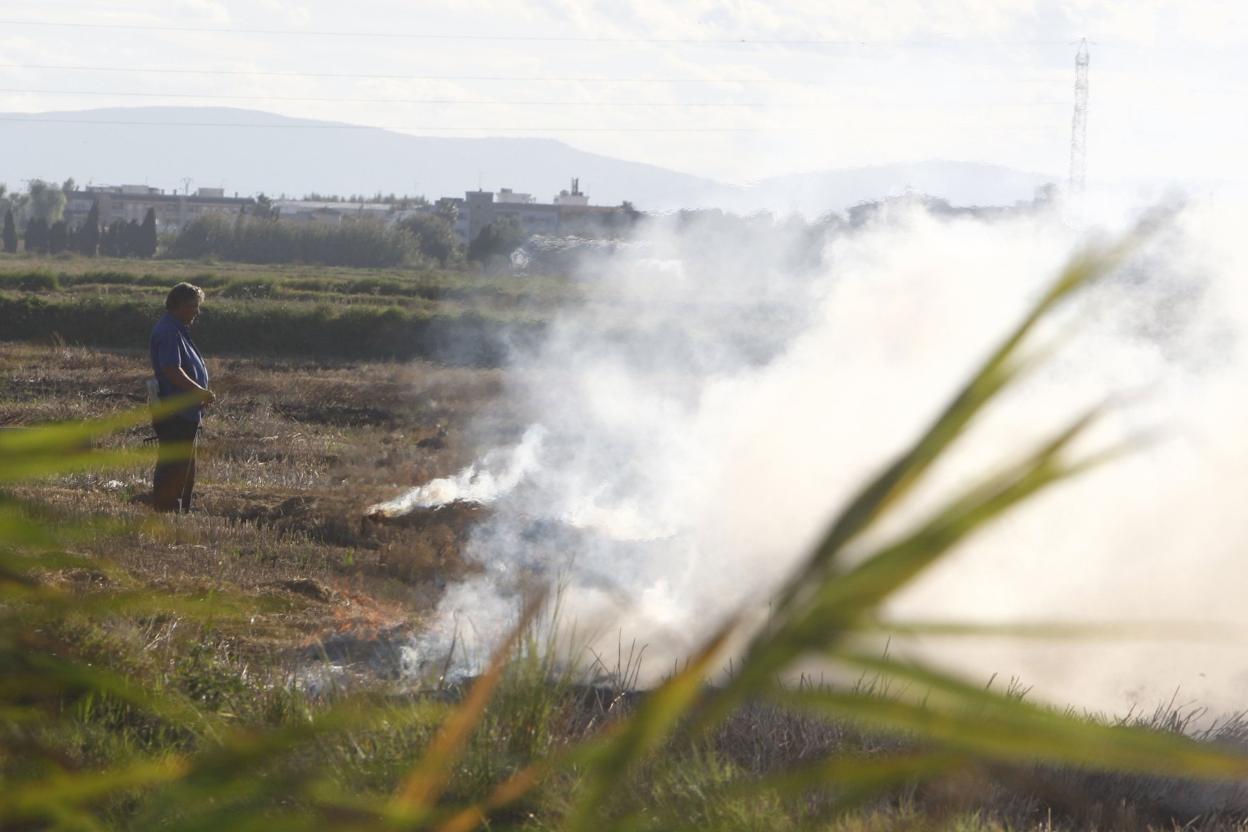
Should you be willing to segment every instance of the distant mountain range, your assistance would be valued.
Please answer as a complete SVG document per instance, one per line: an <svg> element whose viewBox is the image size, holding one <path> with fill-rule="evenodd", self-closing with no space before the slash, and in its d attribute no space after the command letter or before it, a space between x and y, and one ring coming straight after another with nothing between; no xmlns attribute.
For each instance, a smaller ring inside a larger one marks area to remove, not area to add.
<svg viewBox="0 0 1248 832"><path fill-rule="evenodd" d="M830 170L763 180L740 187L655 166L582 151L554 139L424 137L341 123L315 121L235 108L142 107L63 112L0 114L0 180L16 188L23 179L73 177L81 184L147 184L173 190L189 177L193 187L224 187L228 193L342 194L384 192L422 194L431 198L459 194L480 184L488 190L509 187L547 201L576 176L594 204L618 204L626 199L643 210L714 206L739 211L796 211L812 215L911 190L944 198L958 205L1001 205L1027 199L1051 177L981 163L934 161L844 170Z"/></svg>
<svg viewBox="0 0 1248 832"><path fill-rule="evenodd" d="M1040 186L1056 180L1051 177L986 163L953 161L924 161L919 163L882 165L850 169L828 170L766 179L717 198L727 207L748 211L751 206L761 206L780 213L795 212L813 216L832 210L841 210L858 203L911 192L942 198L957 206L1002 206L1033 198Z"/></svg>

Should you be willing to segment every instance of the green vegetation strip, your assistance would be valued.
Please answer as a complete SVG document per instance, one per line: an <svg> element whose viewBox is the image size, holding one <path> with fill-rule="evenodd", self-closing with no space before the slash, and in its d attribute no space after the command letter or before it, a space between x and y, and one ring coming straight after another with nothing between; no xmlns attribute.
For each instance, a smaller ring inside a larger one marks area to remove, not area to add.
<svg viewBox="0 0 1248 832"><path fill-rule="evenodd" d="M532 339L542 328L539 320L474 310L412 311L386 306L355 306L290 302L226 300L214 303L196 331L196 340L209 355L236 353L354 359L425 359L453 365L496 366L505 359L507 344ZM88 297L58 298L0 293L0 339L42 341L59 338L69 343L105 347L143 347L160 306L147 300Z"/></svg>
<svg viewBox="0 0 1248 832"><path fill-rule="evenodd" d="M418 298L432 300L469 300L494 298L506 302L552 301L575 298L576 293L568 281L554 278L479 275L453 272L375 270L361 276L358 270L348 276L333 272L302 269L230 269L240 273L228 275L215 272L193 272L183 263L159 264L153 271L135 272L122 269L99 269L79 271L39 268L3 268L6 264L0 261L0 289L39 293L54 293L81 287L115 287L155 291L166 290L177 282L188 281L225 298L277 298L296 293L393 298Z"/></svg>

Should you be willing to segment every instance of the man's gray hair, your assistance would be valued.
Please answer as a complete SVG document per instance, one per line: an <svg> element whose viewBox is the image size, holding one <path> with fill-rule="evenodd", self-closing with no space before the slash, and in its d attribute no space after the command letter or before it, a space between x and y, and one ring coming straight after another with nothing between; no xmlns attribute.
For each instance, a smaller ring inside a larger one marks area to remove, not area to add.
<svg viewBox="0 0 1248 832"><path fill-rule="evenodd" d="M172 288L167 297L165 306L168 311L174 310L189 302L194 301L202 303L204 296L203 290L192 284L184 282L178 284Z"/></svg>

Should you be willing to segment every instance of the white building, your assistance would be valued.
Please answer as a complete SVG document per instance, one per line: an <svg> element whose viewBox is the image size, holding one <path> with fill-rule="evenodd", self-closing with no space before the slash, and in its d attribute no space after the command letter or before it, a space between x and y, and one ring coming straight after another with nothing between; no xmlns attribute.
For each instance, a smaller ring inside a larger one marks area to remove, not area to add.
<svg viewBox="0 0 1248 832"><path fill-rule="evenodd" d="M318 223L332 225L341 224L344 220L359 219L389 220L394 209L390 203L371 203L332 201L286 200L275 200L272 204L278 212L278 218L285 221Z"/></svg>
<svg viewBox="0 0 1248 832"><path fill-rule="evenodd" d="M563 190L548 203L539 203L531 195L504 188L497 192L479 190L466 192L463 198L442 198L427 211L454 218L453 229L462 243L468 244L489 224L503 217L514 217L525 235L554 235L585 230L597 220L618 210L614 207L591 206L587 195L581 192L578 179L572 179L571 190Z"/></svg>
<svg viewBox="0 0 1248 832"><path fill-rule="evenodd" d="M72 226L77 226L86 220L93 205L98 207L100 224L107 225L116 220L141 222L150 208L154 211L158 226L163 229L176 229L201 216L214 213L236 215L242 211L248 212L255 202L252 198L226 197L221 188L201 188L194 194L166 193L160 189L144 185L89 185L85 189L72 191L66 194L65 219Z"/></svg>

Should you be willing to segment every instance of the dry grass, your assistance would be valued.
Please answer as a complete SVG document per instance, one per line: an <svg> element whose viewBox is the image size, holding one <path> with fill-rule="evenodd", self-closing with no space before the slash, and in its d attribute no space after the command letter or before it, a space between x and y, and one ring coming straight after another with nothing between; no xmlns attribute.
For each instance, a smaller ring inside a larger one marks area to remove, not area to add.
<svg viewBox="0 0 1248 832"><path fill-rule="evenodd" d="M156 517L144 502L151 483L147 466L65 477L25 487L21 491L57 515L105 517L118 523L122 533L85 543L83 551L115 563L140 584L179 594L237 590L282 602L236 635L244 652L300 647L352 633L362 637L412 626L440 595L441 587L468 568L459 554L472 516L446 511L417 523L383 526L363 520L363 509L411 486L455 471L471 461L475 440L467 434L470 424L488 424L503 434L515 429L497 409L501 380L499 371L398 364L229 359L209 359L218 400L206 418L199 459L198 510L185 518ZM97 418L136 406L148 371L145 353L0 343L0 426L12 429L53 421ZM107 440L109 445L137 448L151 432L145 425ZM109 590L110 584L79 575L61 576L88 591ZM476 419L488 409L490 420Z"/></svg>

